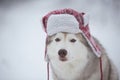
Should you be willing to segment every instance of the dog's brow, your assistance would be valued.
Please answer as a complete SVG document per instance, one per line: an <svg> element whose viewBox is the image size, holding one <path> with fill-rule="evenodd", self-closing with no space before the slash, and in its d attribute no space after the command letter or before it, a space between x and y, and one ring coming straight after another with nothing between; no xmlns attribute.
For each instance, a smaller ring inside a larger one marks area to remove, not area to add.
<svg viewBox="0 0 120 80"><path fill-rule="evenodd" d="M65 37L63 38L66 39L68 33L66 32L63 32L59 34L61 34Z"/></svg>
<svg viewBox="0 0 120 80"><path fill-rule="evenodd" d="M66 39L67 34L65 32L64 37Z"/></svg>

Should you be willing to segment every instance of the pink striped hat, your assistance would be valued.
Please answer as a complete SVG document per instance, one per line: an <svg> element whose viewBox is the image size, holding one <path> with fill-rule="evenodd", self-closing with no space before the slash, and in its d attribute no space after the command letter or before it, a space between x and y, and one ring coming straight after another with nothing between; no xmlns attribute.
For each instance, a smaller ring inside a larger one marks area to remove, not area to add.
<svg viewBox="0 0 120 80"><path fill-rule="evenodd" d="M91 35L89 30L88 19L86 17L85 13L80 13L72 9L63 9L59 10L56 10L49 13L43 17L42 22L44 30L47 34L49 36L50 36L59 32L63 32L76 33L82 33L85 38L88 42L96 56L99 57L101 56L101 52L99 47L96 43Z"/></svg>

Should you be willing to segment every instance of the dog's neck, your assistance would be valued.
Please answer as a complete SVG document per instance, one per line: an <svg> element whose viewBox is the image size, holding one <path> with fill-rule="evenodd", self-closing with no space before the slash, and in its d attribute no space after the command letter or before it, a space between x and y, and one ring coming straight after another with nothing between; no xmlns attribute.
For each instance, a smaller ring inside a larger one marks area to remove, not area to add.
<svg viewBox="0 0 120 80"><path fill-rule="evenodd" d="M51 69L52 67L53 76L55 79L56 80L85 80L85 78L88 78L91 74L92 73L94 72L96 68L91 67L94 65L98 65L98 60L94 55L93 53L93 55L89 55L90 54L92 53L88 53L88 55L88 58L83 61L80 60L82 59L76 59L70 62L66 62L56 61L50 61Z"/></svg>

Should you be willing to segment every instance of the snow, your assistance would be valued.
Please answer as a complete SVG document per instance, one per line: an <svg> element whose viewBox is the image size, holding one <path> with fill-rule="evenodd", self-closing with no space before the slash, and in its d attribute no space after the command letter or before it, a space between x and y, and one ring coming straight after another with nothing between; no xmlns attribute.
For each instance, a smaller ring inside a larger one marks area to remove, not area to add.
<svg viewBox="0 0 120 80"><path fill-rule="evenodd" d="M108 53L108 55L112 60L120 71L119 66L120 68L120 60L119 58L120 54L120 49L119 44L120 38L119 33L120 35L120 26L119 28L120 22L119 24L120 18L120 1L118 0L89 0L91 1L83 0L40 0L28 1L30 0L22 1L17 0L7 1L6 0L1 3L0 4L0 80L46 80L47 75L46 70L46 63L44 60L44 49L45 43L44 45L46 35L43 30L42 28L41 21L42 16L52 10L66 8L70 8L74 9L78 11L82 11L90 15L90 29L92 34L99 39L99 40L103 45Z"/></svg>

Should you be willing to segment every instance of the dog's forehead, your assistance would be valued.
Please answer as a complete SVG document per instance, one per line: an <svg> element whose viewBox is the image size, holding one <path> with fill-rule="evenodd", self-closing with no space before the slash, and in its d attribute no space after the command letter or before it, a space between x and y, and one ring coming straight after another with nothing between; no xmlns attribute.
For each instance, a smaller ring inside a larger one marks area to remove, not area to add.
<svg viewBox="0 0 120 80"><path fill-rule="evenodd" d="M59 33L57 33L56 36L64 36L66 34L61 32Z"/></svg>
<svg viewBox="0 0 120 80"><path fill-rule="evenodd" d="M56 36L56 37L60 37L63 38L61 37L65 38L67 37L68 38L76 38L76 34L71 33L59 32L61 33L57 33Z"/></svg>

